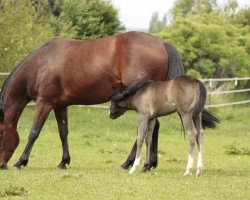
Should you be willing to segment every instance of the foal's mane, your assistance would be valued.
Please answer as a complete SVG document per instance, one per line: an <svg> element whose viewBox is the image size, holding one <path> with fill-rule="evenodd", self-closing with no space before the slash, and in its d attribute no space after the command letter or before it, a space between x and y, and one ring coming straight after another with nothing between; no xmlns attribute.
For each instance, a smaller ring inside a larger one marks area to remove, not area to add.
<svg viewBox="0 0 250 200"><path fill-rule="evenodd" d="M148 85L154 81L150 80L145 80L147 81L142 81L130 86L125 90L121 93L114 95L111 100L115 102L118 102L126 100L130 97L132 96L139 91L141 91L147 87L148 87Z"/></svg>

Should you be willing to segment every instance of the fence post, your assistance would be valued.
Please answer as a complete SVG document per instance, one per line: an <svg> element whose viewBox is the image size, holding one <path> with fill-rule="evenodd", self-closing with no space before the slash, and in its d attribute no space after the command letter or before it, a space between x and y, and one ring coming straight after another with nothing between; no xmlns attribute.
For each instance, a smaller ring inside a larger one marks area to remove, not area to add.
<svg viewBox="0 0 250 200"><path fill-rule="evenodd" d="M235 88L234 89L236 90L238 83L238 77L235 77L235 83L234 84ZM236 97L237 93L234 93L234 104L236 101ZM232 106L235 107L235 105Z"/></svg>
<svg viewBox="0 0 250 200"><path fill-rule="evenodd" d="M212 78L210 78L209 81L209 92L211 93L212 89ZM208 103L210 106L211 104L211 94L209 96ZM208 109L209 109L209 108L208 107Z"/></svg>

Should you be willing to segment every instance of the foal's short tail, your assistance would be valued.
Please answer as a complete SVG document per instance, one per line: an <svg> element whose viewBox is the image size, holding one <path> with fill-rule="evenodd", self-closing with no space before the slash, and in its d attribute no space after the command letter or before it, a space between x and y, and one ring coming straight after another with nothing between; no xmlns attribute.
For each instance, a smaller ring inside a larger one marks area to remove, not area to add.
<svg viewBox="0 0 250 200"><path fill-rule="evenodd" d="M220 121L219 117L211 112L210 113L207 109L203 109L202 112L202 127L203 129L210 128L215 128L217 125L218 123L219 125Z"/></svg>
<svg viewBox="0 0 250 200"><path fill-rule="evenodd" d="M193 111L193 116L195 116L200 113L201 113L204 108L206 100L207 94L206 89L203 83L198 80L197 79L199 86L199 99Z"/></svg>
<svg viewBox="0 0 250 200"><path fill-rule="evenodd" d="M194 116L201 112L202 112L202 127L203 129L210 128L215 128L220 122L220 121L219 117L211 112L204 108L206 100L207 92L206 94L206 89L203 83L199 81L200 93L200 97L197 105L195 109L194 110Z"/></svg>

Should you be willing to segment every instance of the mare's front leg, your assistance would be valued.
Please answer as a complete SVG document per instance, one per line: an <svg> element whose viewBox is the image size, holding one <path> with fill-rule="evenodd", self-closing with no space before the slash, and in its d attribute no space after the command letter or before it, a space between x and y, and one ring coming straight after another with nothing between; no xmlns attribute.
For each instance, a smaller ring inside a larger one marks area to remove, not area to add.
<svg viewBox="0 0 250 200"><path fill-rule="evenodd" d="M62 169L66 169L66 164L70 165L70 156L68 146L68 138L67 140L68 134L68 124L67 111L67 107L63 107L61 108L55 108L54 111L58 126L58 130L59 130L60 137L62 144L63 152L62 159L58 167Z"/></svg>
<svg viewBox="0 0 250 200"><path fill-rule="evenodd" d="M152 137L153 132L156 121L156 118L151 119L148 123L148 129L146 135L145 142L146 140L146 160L144 164L144 166L142 170L142 172L144 172L149 171L152 166L150 162L151 153Z"/></svg>
<svg viewBox="0 0 250 200"><path fill-rule="evenodd" d="M136 168L140 163L140 154L143 142L145 138L146 133L148 126L148 117L140 114L138 114L137 117L138 128L137 141L137 147L135 160L131 169L129 172L131 175L136 169Z"/></svg>
<svg viewBox="0 0 250 200"><path fill-rule="evenodd" d="M21 156L18 161L13 167L18 169L21 168L22 165L25 166L27 165L30 154L33 146L36 140L39 136L39 134L49 114L52 109L52 105L48 104L41 99L39 100L37 100L35 107L35 114L33 122L32 128L29 135L28 142Z"/></svg>
<svg viewBox="0 0 250 200"><path fill-rule="evenodd" d="M152 139L152 144L150 148L150 164L149 168L154 167L156 169L158 161L157 163L158 155L157 157L158 143L158 137L159 127L160 125L158 119L156 119L156 124L155 122ZM121 166L124 169L128 169L133 163L135 159L137 146L137 140L135 140L135 142L129 155L127 159ZM137 131L138 133L138 130Z"/></svg>
<svg viewBox="0 0 250 200"><path fill-rule="evenodd" d="M193 119L192 120L192 115L188 113L184 113L186 114L181 114L181 116L183 124L185 130L188 135L189 139L189 151L187 167L186 168L186 172L184 174L185 176L193 174L192 173L193 164L194 158L194 149L196 138L197 132L194 126Z"/></svg>

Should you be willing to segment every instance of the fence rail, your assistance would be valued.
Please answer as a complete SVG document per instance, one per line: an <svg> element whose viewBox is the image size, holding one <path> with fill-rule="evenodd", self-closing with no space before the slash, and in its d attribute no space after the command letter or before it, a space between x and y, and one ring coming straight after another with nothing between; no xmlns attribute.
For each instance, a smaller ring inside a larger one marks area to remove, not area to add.
<svg viewBox="0 0 250 200"><path fill-rule="evenodd" d="M213 83L218 82L227 82L234 81L235 88L238 84L238 81L249 80L250 80L250 77L237 77L233 78L217 78L201 79L202 82L209 82L209 92L207 93L209 96L209 104L205 106L208 108L219 107L237 105L250 103L250 99L248 100L241 101L235 102L231 102L227 103L210 105L211 97L212 95L233 94L241 93L246 92L250 92L250 88L244 89L224 91L212 91L212 89ZM110 106L98 105L79 105L82 106L91 107L104 109L108 109L109 107ZM11 73L7 72L0 72L0 76L7 76ZM36 105L34 103L29 103L28 105L32 106ZM1 88L0 90L1 92Z"/></svg>

